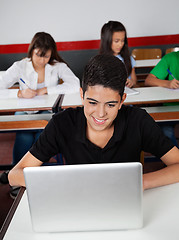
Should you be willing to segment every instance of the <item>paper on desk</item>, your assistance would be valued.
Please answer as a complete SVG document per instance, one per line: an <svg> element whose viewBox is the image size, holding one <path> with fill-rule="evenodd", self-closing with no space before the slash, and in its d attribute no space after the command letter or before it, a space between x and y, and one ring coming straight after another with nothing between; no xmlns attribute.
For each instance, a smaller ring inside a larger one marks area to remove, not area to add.
<svg viewBox="0 0 179 240"><path fill-rule="evenodd" d="M128 95L132 95L139 94L139 91L138 91L133 88L125 87L125 88L124 92Z"/></svg>
<svg viewBox="0 0 179 240"><path fill-rule="evenodd" d="M33 98L28 99L24 98L18 98L18 106L34 106L45 105L46 103L46 98L45 100L44 96L36 96Z"/></svg>
<svg viewBox="0 0 179 240"><path fill-rule="evenodd" d="M6 99L13 98L17 98L18 89L2 89L4 90L0 90L0 99Z"/></svg>
<svg viewBox="0 0 179 240"><path fill-rule="evenodd" d="M169 91L170 91L178 92L179 90L179 88L175 89L173 89L165 88Z"/></svg>

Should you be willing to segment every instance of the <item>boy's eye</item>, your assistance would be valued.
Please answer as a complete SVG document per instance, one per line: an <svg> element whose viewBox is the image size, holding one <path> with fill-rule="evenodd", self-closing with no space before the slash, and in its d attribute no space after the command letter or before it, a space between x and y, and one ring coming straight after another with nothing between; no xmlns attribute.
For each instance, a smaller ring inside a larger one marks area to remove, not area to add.
<svg viewBox="0 0 179 240"><path fill-rule="evenodd" d="M94 105L96 105L96 102L94 102L90 101L89 104Z"/></svg>
<svg viewBox="0 0 179 240"><path fill-rule="evenodd" d="M110 108L115 107L115 104L108 104L108 105Z"/></svg>

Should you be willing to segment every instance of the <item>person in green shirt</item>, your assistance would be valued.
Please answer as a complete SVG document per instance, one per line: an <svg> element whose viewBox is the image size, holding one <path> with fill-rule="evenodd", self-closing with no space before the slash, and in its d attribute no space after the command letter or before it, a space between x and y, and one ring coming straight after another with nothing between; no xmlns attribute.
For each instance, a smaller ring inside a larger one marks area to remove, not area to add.
<svg viewBox="0 0 179 240"><path fill-rule="evenodd" d="M164 87L172 89L179 89L179 51L175 52L172 52L168 54L165 55L156 66L155 66L147 77L145 81L145 85L150 86L155 86ZM174 129L177 122L173 122L169 123L165 122L166 123L159 123L165 135L169 137L178 148L178 144L175 136ZM179 108L179 103L168 103L164 105L178 105Z"/></svg>

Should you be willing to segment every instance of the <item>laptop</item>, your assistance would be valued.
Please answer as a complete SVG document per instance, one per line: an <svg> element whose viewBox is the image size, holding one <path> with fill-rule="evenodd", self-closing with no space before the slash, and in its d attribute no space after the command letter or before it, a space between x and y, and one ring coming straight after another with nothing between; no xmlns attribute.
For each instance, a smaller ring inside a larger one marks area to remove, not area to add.
<svg viewBox="0 0 179 240"><path fill-rule="evenodd" d="M143 196L142 179L142 164L136 163L118 163L96 164L72 165L51 166L29 167L24 169L24 173L29 206L33 229L37 232L61 232L84 231L124 230L141 228L143 224L142 197Z"/></svg>

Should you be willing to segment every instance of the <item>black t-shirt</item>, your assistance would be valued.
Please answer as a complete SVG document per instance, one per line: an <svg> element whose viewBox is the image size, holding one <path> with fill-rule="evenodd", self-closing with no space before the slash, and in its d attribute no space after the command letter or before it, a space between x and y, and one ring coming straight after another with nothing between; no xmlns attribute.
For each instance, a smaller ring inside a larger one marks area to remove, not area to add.
<svg viewBox="0 0 179 240"><path fill-rule="evenodd" d="M131 162L140 161L140 154L142 150L151 153L159 158L169 151L174 146L170 140L170 139L165 136L159 127L146 111L136 107L122 106L114 122L114 133L112 137L104 148L101 148L90 142L86 137L86 120L83 108L70 108L54 115L44 130L37 141L30 150L31 154L43 162L45 162L58 153L62 153L65 158L67 164L115 163L116 162Z"/></svg>

